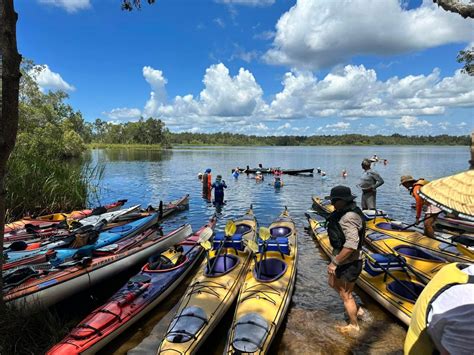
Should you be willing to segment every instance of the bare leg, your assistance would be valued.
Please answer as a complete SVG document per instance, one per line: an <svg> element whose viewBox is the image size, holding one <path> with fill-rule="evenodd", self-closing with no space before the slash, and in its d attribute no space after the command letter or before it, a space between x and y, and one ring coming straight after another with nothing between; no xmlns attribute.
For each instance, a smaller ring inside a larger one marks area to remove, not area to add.
<svg viewBox="0 0 474 355"><path fill-rule="evenodd" d="M431 215L429 218L425 219L424 224L424 234L429 237L432 238L434 238L434 229L433 225L436 219L436 217Z"/></svg>
<svg viewBox="0 0 474 355"><path fill-rule="evenodd" d="M357 318L358 312L358 308L352 293L355 283L346 282L340 279L335 278L335 287L344 303L344 307L348 315L350 320L350 325L343 327L339 327L339 331L346 332L359 331L359 327Z"/></svg>

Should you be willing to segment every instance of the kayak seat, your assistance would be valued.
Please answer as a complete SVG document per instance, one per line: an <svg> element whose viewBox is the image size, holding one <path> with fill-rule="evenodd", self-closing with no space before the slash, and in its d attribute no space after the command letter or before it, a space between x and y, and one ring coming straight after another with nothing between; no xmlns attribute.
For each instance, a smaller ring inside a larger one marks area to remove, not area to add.
<svg viewBox="0 0 474 355"><path fill-rule="evenodd" d="M291 233L292 233L292 229L288 227L281 226L279 227L271 228L270 231L271 236L274 238L283 237L288 238Z"/></svg>
<svg viewBox="0 0 474 355"><path fill-rule="evenodd" d="M235 234L239 234L243 235L250 232L252 229L249 225L245 224L239 224L236 226L236 230Z"/></svg>
<svg viewBox="0 0 474 355"><path fill-rule="evenodd" d="M231 254L225 254L215 257L211 258L207 264L205 272L205 275L211 277L216 277L220 276L229 272L237 266L239 262L239 258L235 255ZM212 268L212 271L209 269Z"/></svg>
<svg viewBox="0 0 474 355"><path fill-rule="evenodd" d="M265 282L272 282L278 279L283 275L284 275L286 271L288 266L283 260L275 258L270 258L259 261L253 271L254 276L258 281Z"/></svg>
<svg viewBox="0 0 474 355"><path fill-rule="evenodd" d="M425 251L422 249L414 246L406 245L400 245L393 248L400 254L414 258L440 262L446 262L446 260L442 258Z"/></svg>
<svg viewBox="0 0 474 355"><path fill-rule="evenodd" d="M213 249L218 249L220 246L222 241L225 240L223 246L226 248L233 248L237 250L243 251L245 246L244 246L242 234L236 232L236 234L235 234L231 237L226 238L224 232L219 232L214 236L213 243Z"/></svg>
<svg viewBox="0 0 474 355"><path fill-rule="evenodd" d="M375 241L387 239L392 238L386 234L377 232L373 232L371 233L366 235L366 238L370 240L371 241Z"/></svg>
<svg viewBox="0 0 474 355"><path fill-rule="evenodd" d="M266 320L262 316L257 313L248 313L237 320L234 330L234 337L232 345L235 349L243 353L253 353L258 351L262 346L269 332L269 326Z"/></svg>
<svg viewBox="0 0 474 355"><path fill-rule="evenodd" d="M377 264L373 262L366 258L364 268L367 273L372 276L376 276L384 272L380 266L380 265L385 269L391 271L403 270L403 266L401 262L397 259L395 255L391 254L371 254L371 257L376 260Z"/></svg>
<svg viewBox="0 0 474 355"><path fill-rule="evenodd" d="M393 294L410 302L411 303L415 303L418 297L425 287L420 284L405 280L399 280L399 282L395 281L392 282L387 285L387 290ZM410 289L415 295L414 295L406 289ZM417 295L417 297L414 296Z"/></svg>
<svg viewBox="0 0 474 355"><path fill-rule="evenodd" d="M276 238L273 238L266 241L266 251L274 251L279 252L283 254L289 255L290 253L290 249L288 239L285 237L280 237ZM263 252L264 242L259 237L258 241L259 247L259 252L261 253Z"/></svg>
<svg viewBox="0 0 474 355"><path fill-rule="evenodd" d="M174 318L166 335L167 341L174 343L183 343L195 338L197 333L204 325L208 323L207 315L203 309L195 306L184 308L181 313Z"/></svg>

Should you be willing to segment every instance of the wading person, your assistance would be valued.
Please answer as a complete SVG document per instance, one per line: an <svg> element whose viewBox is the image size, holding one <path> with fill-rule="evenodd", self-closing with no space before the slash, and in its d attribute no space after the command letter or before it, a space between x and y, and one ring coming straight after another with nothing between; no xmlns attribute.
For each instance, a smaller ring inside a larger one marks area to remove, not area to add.
<svg viewBox="0 0 474 355"><path fill-rule="evenodd" d="M380 175L376 172L371 169L371 161L368 159L364 159L361 164L362 168L364 171L360 179L359 187L362 189L361 205L362 210L376 210L376 189L385 183Z"/></svg>
<svg viewBox="0 0 474 355"><path fill-rule="evenodd" d="M211 190L214 189L214 202L216 206L225 204L224 203L224 189L228 187L227 186L221 175L217 175L216 180L211 186Z"/></svg>
<svg viewBox="0 0 474 355"><path fill-rule="evenodd" d="M424 234L430 238L434 238L434 224L436 220L438 215L441 211L439 208L422 199L419 195L419 192L422 186L426 185L428 181L424 179L415 179L409 175L401 176L400 185L403 185L415 199L416 203L416 224L420 223L420 219L423 208L426 208L425 216L424 221Z"/></svg>
<svg viewBox="0 0 474 355"><path fill-rule="evenodd" d="M355 284L362 270L363 263L361 250L366 227L363 213L357 206L354 200L356 196L352 195L350 188L345 186L337 186L332 189L329 197L336 210L328 216L326 226L330 242L333 249L333 255L331 263L328 266L328 284L338 293L342 300L350 321L349 325L336 327L340 332L347 333L359 332L358 318L363 316L364 312L362 308L358 308L352 293Z"/></svg>
<svg viewBox="0 0 474 355"><path fill-rule="evenodd" d="M210 200L211 188L212 181L211 170L209 167L208 169L206 169L204 174L202 178L202 184L203 182L202 191L203 197L209 200Z"/></svg>

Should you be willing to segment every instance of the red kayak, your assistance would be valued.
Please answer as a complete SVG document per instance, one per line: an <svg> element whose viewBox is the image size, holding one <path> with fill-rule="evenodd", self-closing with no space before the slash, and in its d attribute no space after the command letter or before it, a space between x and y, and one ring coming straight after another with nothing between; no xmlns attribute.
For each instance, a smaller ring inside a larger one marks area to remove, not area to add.
<svg viewBox="0 0 474 355"><path fill-rule="evenodd" d="M180 243L166 251L151 257L148 262L137 275L133 276L123 287L102 306L96 309L73 329L66 338L49 350L47 354L94 354L133 324L168 296L180 283L198 262L204 250L197 242L203 231L209 228L213 229L216 222L213 218L209 223Z"/></svg>

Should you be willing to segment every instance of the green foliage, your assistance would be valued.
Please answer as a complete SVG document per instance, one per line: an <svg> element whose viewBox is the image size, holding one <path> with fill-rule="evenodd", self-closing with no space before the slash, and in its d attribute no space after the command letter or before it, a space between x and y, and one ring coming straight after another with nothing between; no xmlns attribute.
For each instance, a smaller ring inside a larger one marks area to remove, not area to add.
<svg viewBox="0 0 474 355"><path fill-rule="evenodd" d="M76 111L66 102L67 94L62 91L42 93L33 79L35 72L42 70L30 61L25 61L22 66L22 77L20 85L19 128L17 143L8 163L8 170L6 178L6 191L7 220L16 219L25 214L40 214L65 210L84 208L91 179L96 171L88 167L84 168L82 154L86 149L85 141L90 140L92 136L91 126L85 123L80 112Z"/></svg>
<svg viewBox="0 0 474 355"><path fill-rule="evenodd" d="M457 62L463 64L464 64L462 71L462 72L471 76L474 76L474 47L469 48L471 49L461 50L459 53L457 57Z"/></svg>
<svg viewBox="0 0 474 355"><path fill-rule="evenodd" d="M168 138L169 133L165 126L164 122L158 119L149 118L145 120L142 118L137 122L129 122L118 124L107 122L97 119L93 124L93 139L94 143L114 144L132 144L159 145L165 147L169 147Z"/></svg>
<svg viewBox="0 0 474 355"><path fill-rule="evenodd" d="M202 134L204 133L186 133L169 133L168 137L170 144L199 145L230 145L241 146L251 145L270 146L301 146L348 145L470 145L470 140L469 136L451 136L447 135L429 136L405 136L398 134L394 134L390 136L377 135L373 136L369 136L357 134L335 135L307 136L249 136L240 134L224 133Z"/></svg>

